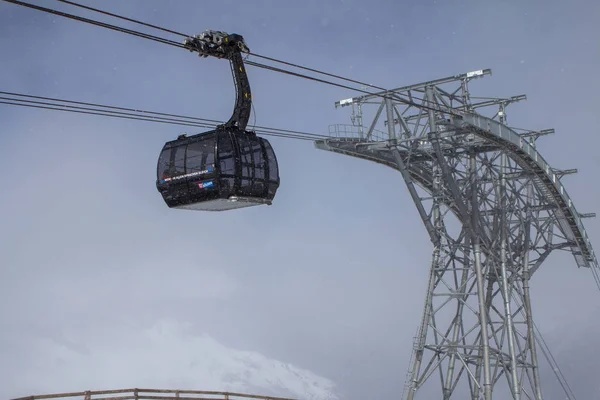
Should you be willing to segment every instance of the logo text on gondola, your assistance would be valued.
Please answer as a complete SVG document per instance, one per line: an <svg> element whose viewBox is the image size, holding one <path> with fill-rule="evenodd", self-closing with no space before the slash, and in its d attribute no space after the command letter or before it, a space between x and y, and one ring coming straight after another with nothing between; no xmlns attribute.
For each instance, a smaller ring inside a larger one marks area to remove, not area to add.
<svg viewBox="0 0 600 400"><path fill-rule="evenodd" d="M177 176L173 177L165 178L162 181L162 183L179 180L187 178L205 174L210 173L214 171L214 167L210 167L204 170L191 173Z"/></svg>

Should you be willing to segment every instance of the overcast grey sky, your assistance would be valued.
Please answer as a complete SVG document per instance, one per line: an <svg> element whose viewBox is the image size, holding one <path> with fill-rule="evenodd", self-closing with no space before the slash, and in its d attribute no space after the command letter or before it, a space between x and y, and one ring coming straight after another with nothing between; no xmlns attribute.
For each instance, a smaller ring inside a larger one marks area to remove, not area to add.
<svg viewBox="0 0 600 400"><path fill-rule="evenodd" d="M183 127L1 106L0 164L5 185L0 201L0 397L4 398L46 392L143 386L175 386L219 391L220 378L209 379L192 366L207 359L206 348L216 349L212 360L226 360L231 349L250 351L311 372L336 384L332 391L346 399L397 397L402 390L414 333L420 318L430 258L430 244L399 174L389 168L316 150L310 142L271 138L278 156L282 183L273 205L226 213L201 213L167 209L155 187L156 161L162 145L184 131ZM473 95L501 97L527 93L528 101L509 108L510 125L533 129L556 128L556 135L539 140L538 147L555 168L579 168L579 174L563 179L580 212L600 212L597 106L600 58L600 7L596 1L392 1L235 1L83 0L79 1L189 34L211 29L241 33L254 52L389 88L490 67L494 74L471 85ZM0 90L225 120L232 112L234 91L227 62L200 58L190 52L1 2L0 7ZM533 307L538 326L561 355L584 344L564 338L586 337L585 330L600 333L600 324L594 322L600 310L600 296L588 270L578 270L569 254L554 254L533 279ZM329 123L350 123L348 110L334 110L333 103L355 93L249 67L257 125L326 134ZM592 352L582 351L579 360L586 370L568 367L567 378L600 373ZM600 244L600 226L597 220L584 221L594 243ZM572 390L583 397L590 390L585 381ZM40 5L72 11L52 0L42 0ZM547 372L543 385L552 385L553 375ZM224 347L206 342L207 334ZM99 17L76 9L78 15ZM584 342L597 350L599 344Z"/></svg>

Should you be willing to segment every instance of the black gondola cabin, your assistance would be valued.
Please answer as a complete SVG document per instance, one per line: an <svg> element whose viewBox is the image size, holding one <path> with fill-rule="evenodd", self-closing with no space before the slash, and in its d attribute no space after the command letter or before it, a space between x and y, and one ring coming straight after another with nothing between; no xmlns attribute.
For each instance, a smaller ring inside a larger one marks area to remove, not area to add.
<svg viewBox="0 0 600 400"><path fill-rule="evenodd" d="M246 129L251 109L251 92L241 53L249 50L242 36L218 31L207 31L195 37L186 39L184 43L185 47L203 57L212 56L230 60L236 91L236 103L233 114L227 123L218 126L216 130L190 136L181 135L175 140L165 143L158 160L156 185L168 207L197 210L221 211L263 204L270 205L279 186L279 174L276 156L269 142Z"/></svg>
<svg viewBox="0 0 600 400"><path fill-rule="evenodd" d="M176 140L166 143L160 155L157 170L157 187L167 205L172 208L212 211L221 211L263 204L271 204L279 185L279 172L275 154L269 142L265 139L248 132L227 128L187 137L183 135Z"/></svg>

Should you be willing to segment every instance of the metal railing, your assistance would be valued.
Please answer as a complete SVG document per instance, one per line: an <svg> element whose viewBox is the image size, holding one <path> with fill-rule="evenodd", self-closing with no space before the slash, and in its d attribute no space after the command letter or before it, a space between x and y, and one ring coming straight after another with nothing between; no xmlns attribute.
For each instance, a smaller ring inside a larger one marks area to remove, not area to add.
<svg viewBox="0 0 600 400"><path fill-rule="evenodd" d="M358 139L372 142L381 141L385 141L389 139L389 135L386 133L373 128L371 135L368 135L368 128L361 127L356 125L340 124L336 124L332 125L329 125L329 136L332 138L344 140L353 139Z"/></svg>
<svg viewBox="0 0 600 400"><path fill-rule="evenodd" d="M86 391L78 392L35 395L13 399L14 400L68 399L95 400L173 400L177 399L182 400L240 400L245 399L268 400L293 400L295 399L277 397L226 392L189 390L159 389L143 389L135 388L133 389L122 389L99 391Z"/></svg>

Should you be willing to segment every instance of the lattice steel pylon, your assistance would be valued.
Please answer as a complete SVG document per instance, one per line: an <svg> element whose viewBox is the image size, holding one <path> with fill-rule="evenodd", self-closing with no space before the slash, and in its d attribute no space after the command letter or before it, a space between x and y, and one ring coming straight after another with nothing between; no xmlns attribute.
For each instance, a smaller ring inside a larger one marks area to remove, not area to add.
<svg viewBox="0 0 600 400"><path fill-rule="evenodd" d="M430 273L422 320L417 335L405 394L409 400L417 398L425 386L437 385L442 399L465 398L489 400L502 394L501 398L542 399L529 286L530 279L553 250L571 251L579 267L590 268L599 288L598 263L581 220L594 214L579 215L561 182L561 177L575 170L559 171L552 168L536 150L535 139L554 130L517 132L506 124L506 106L525 99L524 95L507 98L488 98L474 102L469 93L469 81L492 74L487 69L339 101L336 106L352 106L352 125L330 125L330 139L315 141L316 148L380 163L400 171L433 245ZM372 104L379 105L369 126L363 125L365 107ZM480 114L493 107L493 115ZM376 130L378 124L385 126L384 130ZM384 110L386 118L380 122Z"/></svg>

